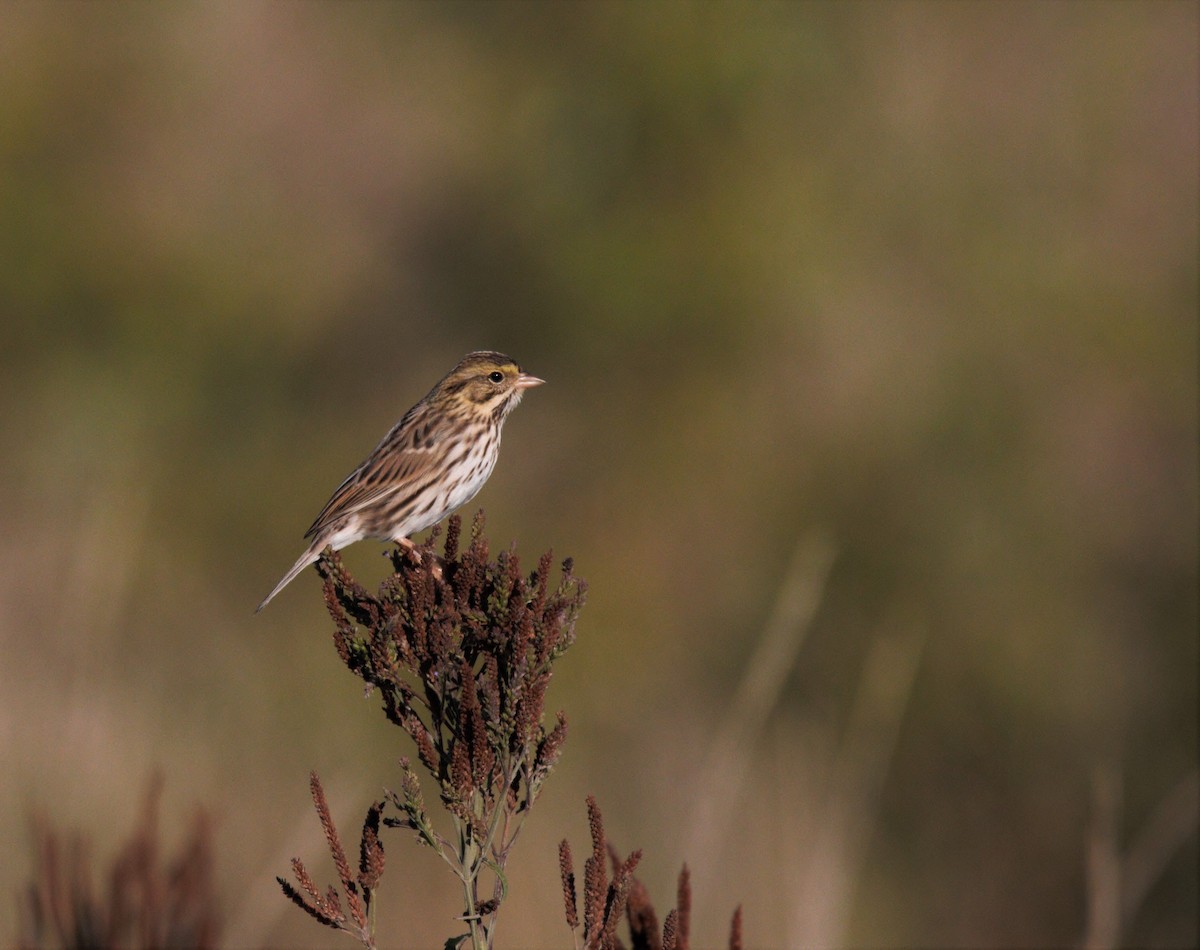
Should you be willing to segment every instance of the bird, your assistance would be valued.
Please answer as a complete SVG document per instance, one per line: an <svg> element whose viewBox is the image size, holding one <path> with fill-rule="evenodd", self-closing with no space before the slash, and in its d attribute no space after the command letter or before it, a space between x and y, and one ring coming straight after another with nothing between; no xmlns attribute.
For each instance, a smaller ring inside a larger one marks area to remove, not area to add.
<svg viewBox="0 0 1200 950"><path fill-rule="evenodd" d="M497 461L503 424L528 389L546 382L524 371L510 356L494 351L470 352L398 421L364 461L339 485L304 536L312 541L258 608L258 613L328 546L336 551L362 539L375 538L413 548L410 536L435 524L472 499L488 479Z"/></svg>

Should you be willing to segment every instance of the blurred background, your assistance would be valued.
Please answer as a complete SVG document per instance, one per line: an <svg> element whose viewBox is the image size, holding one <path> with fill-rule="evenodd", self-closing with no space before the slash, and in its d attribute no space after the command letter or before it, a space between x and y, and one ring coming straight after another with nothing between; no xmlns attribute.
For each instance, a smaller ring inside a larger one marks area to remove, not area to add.
<svg viewBox="0 0 1200 950"><path fill-rule="evenodd" d="M584 795L595 793L619 850L645 849L640 873L664 914L685 860L696 892L693 943L720 945L739 902L750 946L1195 945L1197 938L1197 5L1192 3L988 4L3 4L0 15L0 740L3 750L0 940L15 934L15 893L30 871L28 812L88 830L100 857L134 824L149 774L163 770L166 837L179 837L196 804L214 814L226 943L234 947L349 944L285 904L274 881L294 854L333 880L306 783L317 768L348 838L408 748L335 657L315 575L306 572L258 617L251 611L301 550L301 535L332 490L398 418L467 350L499 348L548 381L509 419L500 465L480 496L494 550L515 541L529 566L546 547L574 558L591 596L548 701L572 722L564 757L514 853L501 945L568 947L555 860L560 838L587 849ZM378 925L383 946L441 946L459 896L437 859L397 833L390 841ZM346 563L371 585L385 576L380 544L349 548Z"/></svg>

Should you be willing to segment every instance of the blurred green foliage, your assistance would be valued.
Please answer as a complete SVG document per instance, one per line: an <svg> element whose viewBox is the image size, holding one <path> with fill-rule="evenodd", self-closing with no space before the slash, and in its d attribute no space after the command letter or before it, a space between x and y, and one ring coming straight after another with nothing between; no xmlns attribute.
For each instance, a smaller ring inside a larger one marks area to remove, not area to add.
<svg viewBox="0 0 1200 950"><path fill-rule="evenodd" d="M482 495L494 541L573 555L593 594L551 702L573 721L565 757L513 869L513 945L564 945L558 914L535 912L556 890L554 841L574 833L582 795L595 791L619 849L640 848L651 893L668 895L681 860L692 863L699 933L721 933L729 907L743 901L750 944L810 943L815 932L855 945L1065 945L1084 935L1093 775L1121 776L1120 843L1128 845L1197 760L1197 8L1193 3L991 4L495 3L431 4L3 5L0 15L0 480L0 629L7 853L24 848L20 805L40 800L76 824L134 806L142 778L157 763L168 775L166 808L202 798L224 817L218 859L235 942L289 945L312 938L270 889L291 854L311 855L303 775L317 767L349 816L397 778L391 741L334 662L315 582L302 578L261 618L250 617L328 493L409 405L468 349L501 348L547 380L510 422L499 467ZM907 624L924 642L860 861L826 931L803 915L821 899L795 860L818 860L810 833L872 646ZM702 751L721 722L770 612L796 539L816 529L837 552L818 612L709 854L687 854L687 815L708 784ZM1196 943L1197 843L1193 830L1125 931L1140 946ZM432 939L413 910L454 906L418 857L386 913L406 943ZM376 545L347 551L356 573L382 577ZM0 889L14 890L21 862L7 861Z"/></svg>

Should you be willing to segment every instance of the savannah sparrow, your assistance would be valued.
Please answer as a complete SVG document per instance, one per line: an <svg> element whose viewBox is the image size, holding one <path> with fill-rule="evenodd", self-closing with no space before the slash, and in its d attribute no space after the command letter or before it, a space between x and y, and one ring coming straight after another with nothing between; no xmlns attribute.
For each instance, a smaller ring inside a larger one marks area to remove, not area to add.
<svg viewBox="0 0 1200 950"><path fill-rule="evenodd" d="M405 414L364 461L337 488L304 537L313 539L299 559L257 608L259 612L327 546L337 550L365 538L392 540L411 547L409 536L435 524L474 497L491 474L497 460L503 422L527 389L545 382L524 372L512 358L497 352L484 351L467 354L431 391Z"/></svg>

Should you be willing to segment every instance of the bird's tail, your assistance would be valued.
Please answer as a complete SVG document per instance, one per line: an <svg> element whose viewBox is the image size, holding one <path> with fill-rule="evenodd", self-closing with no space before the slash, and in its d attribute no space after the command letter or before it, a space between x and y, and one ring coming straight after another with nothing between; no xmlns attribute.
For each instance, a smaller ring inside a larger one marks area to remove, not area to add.
<svg viewBox="0 0 1200 950"><path fill-rule="evenodd" d="M321 550L313 545L309 546L290 569L267 596L258 606L255 612L260 612L269 602L307 567L318 559Z"/></svg>

